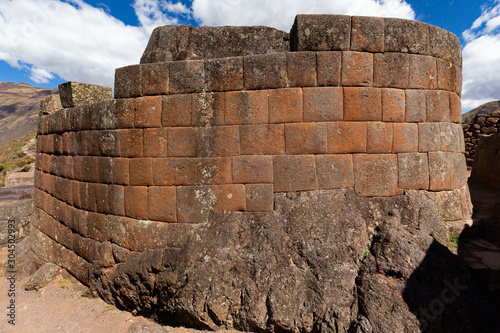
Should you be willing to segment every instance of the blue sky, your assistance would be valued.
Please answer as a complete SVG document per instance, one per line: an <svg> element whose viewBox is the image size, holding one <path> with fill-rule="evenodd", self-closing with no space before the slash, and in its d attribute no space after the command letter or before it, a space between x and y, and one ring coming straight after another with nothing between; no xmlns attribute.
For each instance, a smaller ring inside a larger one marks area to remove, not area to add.
<svg viewBox="0 0 500 333"><path fill-rule="evenodd" d="M462 98L464 111L488 101L500 99L500 22L500 0L435 0L431 1L413 0L189 0L0 0L0 7L0 66L0 81L25 82L34 86L52 88L65 81L77 81L113 86L114 68L138 63L153 27L167 24L218 25L266 25L289 31L296 13L317 13L380 16L414 19L441 27L454 33L460 38L463 50L464 93Z"/></svg>

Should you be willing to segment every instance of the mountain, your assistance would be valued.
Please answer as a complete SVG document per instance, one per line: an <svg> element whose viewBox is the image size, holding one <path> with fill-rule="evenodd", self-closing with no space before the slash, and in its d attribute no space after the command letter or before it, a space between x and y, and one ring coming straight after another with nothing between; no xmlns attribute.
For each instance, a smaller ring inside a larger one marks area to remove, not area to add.
<svg viewBox="0 0 500 333"><path fill-rule="evenodd" d="M40 102L45 96L58 93L58 89L49 89L33 87L25 83L0 82L0 148L13 139L22 137L32 132L36 129Z"/></svg>
<svg viewBox="0 0 500 333"><path fill-rule="evenodd" d="M496 101L494 101L486 103L462 115L462 123L465 123L468 118L471 118L477 115L485 114L489 114L495 111L500 110L500 100Z"/></svg>

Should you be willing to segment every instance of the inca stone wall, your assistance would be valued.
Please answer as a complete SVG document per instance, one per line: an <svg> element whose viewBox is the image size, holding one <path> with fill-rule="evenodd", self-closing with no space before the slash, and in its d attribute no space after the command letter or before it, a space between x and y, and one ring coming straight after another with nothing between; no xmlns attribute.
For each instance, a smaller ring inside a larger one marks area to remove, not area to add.
<svg viewBox="0 0 500 333"><path fill-rule="evenodd" d="M334 226L339 213L338 227L343 236L327 241L321 239L336 234L325 229L315 234L315 246L353 246L331 253L352 253L347 261L333 271L343 272L340 290L352 288L358 267L380 216L375 206L386 213L393 208L402 209L405 223L421 223L419 228L446 243L445 221L453 223L470 217L460 104L461 84L461 48L457 37L439 28L408 20L330 15L298 15L290 34L263 27L228 27L222 28L162 27L155 30L140 64L116 69L115 98L51 111L40 118L32 247L39 256L64 267L108 301L136 311L153 311L165 301L177 303L163 306L168 321L198 327L237 326L243 329L274 327L293 330L296 325L305 330L316 322L306 312L294 325L278 315L282 300L252 292L247 296L258 313L248 314L232 307L238 296L221 306L222 299L193 296L186 289L170 287L184 280L165 273L181 269L180 277L227 250L250 249L268 238L255 236L264 229L244 227L241 218L249 223L268 223L271 230L285 223L296 223L303 232L289 236L305 245L308 233L324 224ZM164 276L165 290L154 294L158 285L149 280L151 275ZM249 232L259 240L230 243L232 238ZM190 306L172 300L182 294L197 304ZM224 251L208 255L217 245L203 243L224 241ZM293 205L312 205L296 211L307 215L290 217ZM345 238L348 220L357 240ZM146 269L149 273L134 282L127 280ZM211 274L201 272L195 274L202 282ZM290 226L275 230L275 235L290 230ZM261 247L251 261L266 253ZM243 274L226 267L225 273ZM271 293L279 289L267 287L261 289ZM145 286L136 286L136 281L148 281ZM280 241L278 235L269 242Z"/></svg>
<svg viewBox="0 0 500 333"><path fill-rule="evenodd" d="M475 116L467 120L462 126L464 134L465 140L465 153L467 165L472 168L476 152L477 146L481 137L486 136L490 134L498 133L500 126L500 112L497 111L490 114L486 115Z"/></svg>
<svg viewBox="0 0 500 333"><path fill-rule="evenodd" d="M490 135L481 136L475 153L475 157L471 174L471 178L473 178L486 183L496 188L500 189L500 134L494 134Z"/></svg>

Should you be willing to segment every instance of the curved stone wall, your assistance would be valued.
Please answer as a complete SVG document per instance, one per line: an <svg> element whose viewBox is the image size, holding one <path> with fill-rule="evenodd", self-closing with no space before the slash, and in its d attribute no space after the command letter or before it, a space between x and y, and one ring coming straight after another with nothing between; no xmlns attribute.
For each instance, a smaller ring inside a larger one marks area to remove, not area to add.
<svg viewBox="0 0 500 333"><path fill-rule="evenodd" d="M299 15L290 33L290 52L244 55L225 58L145 63L116 69L115 99L58 110L40 118L36 180L35 212L32 247L42 259L54 261L89 285L89 266L110 267L126 261L129 251L183 247L193 229L208 221L212 211L269 212L275 209L274 200L277 192L289 192L353 188L360 197L394 196L415 190L431 193L444 221L466 220L470 214L466 175L460 101L462 73L460 45L455 35L434 26L408 20L326 15ZM188 52L196 53L197 46L192 45ZM148 54L164 54L150 49ZM216 50L207 53L217 58Z"/></svg>

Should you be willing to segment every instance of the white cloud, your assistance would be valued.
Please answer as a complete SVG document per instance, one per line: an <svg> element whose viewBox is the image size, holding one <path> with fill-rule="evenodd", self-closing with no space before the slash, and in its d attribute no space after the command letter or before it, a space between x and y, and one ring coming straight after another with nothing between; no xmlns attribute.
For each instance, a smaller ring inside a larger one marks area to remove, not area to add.
<svg viewBox="0 0 500 333"><path fill-rule="evenodd" d="M145 4L141 8L140 3L153 3L157 1L138 1L138 16L142 23L140 27L126 25L121 21L108 14L104 9L92 7L81 0L70 0L65 2L57 0L1 0L0 5L0 30L2 34L0 41L0 60L4 60L11 66L27 70L32 80L38 83L45 83L56 75L66 80L76 81L113 86L114 72L115 68L138 63L147 43L151 30L158 25L173 23L162 13L148 14Z"/></svg>
<svg viewBox="0 0 500 333"><path fill-rule="evenodd" d="M463 49L462 53L463 57L463 74L464 80L463 84L462 107L466 110L474 108L487 102L500 99L500 64L500 0L495 0L487 6L483 6L481 15L473 24L470 29L466 30L463 34L466 44Z"/></svg>
<svg viewBox="0 0 500 333"><path fill-rule="evenodd" d="M415 19L415 14L410 5L403 0L311 0L307 1L301 0L290 0L285 3L280 0L194 0L192 5L194 17L204 25L262 25L274 27L285 31L289 31L297 14L336 14L393 17Z"/></svg>

